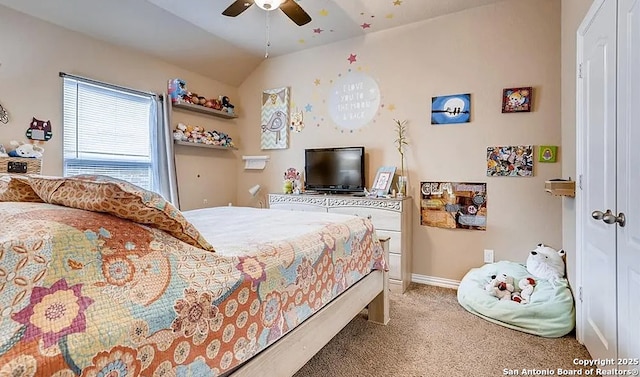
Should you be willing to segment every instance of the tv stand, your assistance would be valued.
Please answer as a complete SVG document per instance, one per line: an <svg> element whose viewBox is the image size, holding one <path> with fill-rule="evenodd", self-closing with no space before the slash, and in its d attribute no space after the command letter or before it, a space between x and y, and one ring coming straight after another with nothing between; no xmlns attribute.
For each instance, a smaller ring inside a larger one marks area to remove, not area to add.
<svg viewBox="0 0 640 377"><path fill-rule="evenodd" d="M390 237L389 252L389 283L392 290L398 292L404 292L411 281L411 264L412 254L411 245L412 235L411 218L412 202L411 197L397 198L385 198L357 197L352 194L304 193L302 194L269 194L268 202L270 208L303 211L339 213L359 216L369 218L374 226L379 237Z"/></svg>

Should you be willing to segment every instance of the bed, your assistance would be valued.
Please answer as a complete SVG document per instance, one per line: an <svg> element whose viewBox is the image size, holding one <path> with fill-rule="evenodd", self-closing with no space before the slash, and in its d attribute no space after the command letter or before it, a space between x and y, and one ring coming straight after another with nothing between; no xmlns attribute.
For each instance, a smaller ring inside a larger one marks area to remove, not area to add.
<svg viewBox="0 0 640 377"><path fill-rule="evenodd" d="M336 214L319 214L236 207L180 212L159 196L127 183L103 176L49 177L36 176L0 176L0 375L51 376L285 376L292 375L358 313L368 306L369 320L384 324L389 321L386 267L383 248L369 219Z"/></svg>

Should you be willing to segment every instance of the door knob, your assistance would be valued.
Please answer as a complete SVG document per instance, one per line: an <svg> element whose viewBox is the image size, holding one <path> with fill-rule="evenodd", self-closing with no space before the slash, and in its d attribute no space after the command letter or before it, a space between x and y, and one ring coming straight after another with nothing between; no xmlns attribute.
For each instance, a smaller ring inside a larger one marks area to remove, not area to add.
<svg viewBox="0 0 640 377"><path fill-rule="evenodd" d="M602 219L605 223L609 224L613 224L618 223L620 227L624 227L626 221L624 213L620 212L618 216L614 215L610 210L607 210Z"/></svg>
<svg viewBox="0 0 640 377"><path fill-rule="evenodd" d="M593 211L591 215L592 215L592 218L598 220L602 220L605 214L601 211L597 210L595 211Z"/></svg>

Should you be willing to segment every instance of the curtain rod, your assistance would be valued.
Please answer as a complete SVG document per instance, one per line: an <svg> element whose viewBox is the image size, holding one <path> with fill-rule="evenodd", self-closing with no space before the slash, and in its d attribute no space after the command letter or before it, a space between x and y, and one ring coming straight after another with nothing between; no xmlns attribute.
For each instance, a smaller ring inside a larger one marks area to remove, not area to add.
<svg viewBox="0 0 640 377"><path fill-rule="evenodd" d="M139 90L121 86L113 84L107 83L92 79L63 72L59 72L59 77L65 78L65 77L92 84L94 84L108 87L112 89L131 92L132 93L140 95L157 97L161 99L163 95L159 95L153 92L147 92Z"/></svg>

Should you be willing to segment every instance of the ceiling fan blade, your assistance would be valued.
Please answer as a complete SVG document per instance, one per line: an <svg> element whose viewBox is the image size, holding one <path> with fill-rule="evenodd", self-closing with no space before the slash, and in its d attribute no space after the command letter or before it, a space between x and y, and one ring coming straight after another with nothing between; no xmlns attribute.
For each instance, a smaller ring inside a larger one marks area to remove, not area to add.
<svg viewBox="0 0 640 377"><path fill-rule="evenodd" d="M239 15L243 12L249 7L254 4L254 0L237 0L222 12L223 15L231 17L235 17Z"/></svg>
<svg viewBox="0 0 640 377"><path fill-rule="evenodd" d="M280 7L281 10L294 22L299 26L304 25L308 23L312 20L308 13L297 3L293 0L286 0Z"/></svg>

